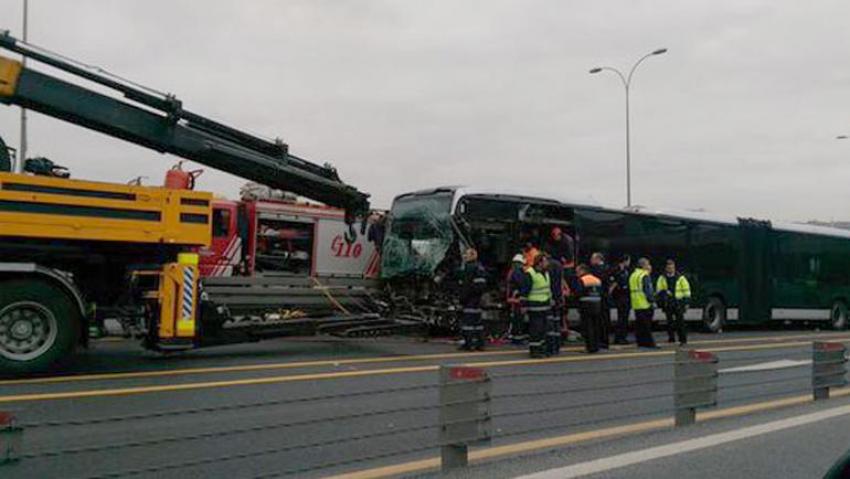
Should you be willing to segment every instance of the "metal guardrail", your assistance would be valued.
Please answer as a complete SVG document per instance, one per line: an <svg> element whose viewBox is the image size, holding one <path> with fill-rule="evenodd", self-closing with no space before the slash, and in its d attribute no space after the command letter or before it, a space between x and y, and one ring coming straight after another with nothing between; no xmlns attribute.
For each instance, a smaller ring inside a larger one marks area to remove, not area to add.
<svg viewBox="0 0 850 479"><path fill-rule="evenodd" d="M217 456L180 455L181 459L165 462L146 462L134 467L90 471L85 479L148 476L204 466L216 466L241 460L273 460L289 453L291 460L279 460L280 470L267 470L250 477L261 478L301 476L343 472L355 465L375 465L388 459L415 459L439 450L443 471L467 466L470 448L523 436L545 437L549 431L578 431L589 426L648 417L673 417L676 428L694 424L697 411L725 404L724 394L735 394L730 402L797 393L804 387L817 400L827 399L832 388L846 386L846 348L843 343L815 342L810 352L782 368L808 371L776 378L762 371L732 366L748 361L789 358L789 354L739 356L727 358L699 350L679 349L671 362L654 360L615 367L597 364L582 370L509 372L494 375L492 370L463 366L441 366L438 376L425 384L198 407L54 421L17 422L10 413L0 413L0 466L13 468L32 461L74 458L81 461L90 454L119 453L219 439L230 441L236 446ZM30 441L24 449L24 430L37 435L59 430L62 437L87 434L77 428L120 425L130 430L141 421L168 421L180 418L183 425L178 432L95 444L75 444L71 440L56 448L44 448ZM210 429L209 415L237 414L254 420L228 429ZM325 424L336 432L329 437L306 438L303 432ZM252 444L251 436L270 433L281 439L270 444ZM196 417L202 429L186 434L186 421ZM256 420L260 417L279 417L280 411L294 411L287 420ZM333 413L300 416L304 407ZM633 372L645 372L645 379L635 380ZM328 401L344 400L345 408ZM596 375L595 381L586 382L587 375ZM787 384L794 389L774 389ZM569 381L585 382L576 386Z"/></svg>

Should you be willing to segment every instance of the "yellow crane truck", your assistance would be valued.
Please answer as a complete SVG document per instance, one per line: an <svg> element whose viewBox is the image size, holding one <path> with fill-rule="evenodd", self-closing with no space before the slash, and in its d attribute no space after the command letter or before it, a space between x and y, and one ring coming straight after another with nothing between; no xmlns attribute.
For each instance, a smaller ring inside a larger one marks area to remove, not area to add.
<svg viewBox="0 0 850 479"><path fill-rule="evenodd" d="M207 299L198 275L196 250L211 243L212 194L189 190L107 183L69 179L67 171L44 158L21 159L23 172L13 172L11 150L0 140L0 374L23 374L48 370L79 346L87 344L89 325L100 308L126 304L140 312L144 326L144 345L152 349L173 350L259 338L252 334L222 336L221 326L228 312ZM284 189L346 210L349 223L368 211L368 196L341 181L333 167L317 165L290 154L282 140L268 141L185 110L177 98L133 84L19 40L0 31L0 48L63 72L62 78L30 68L16 60L0 55L0 103L25 108L164 153L170 153L277 189Z"/></svg>

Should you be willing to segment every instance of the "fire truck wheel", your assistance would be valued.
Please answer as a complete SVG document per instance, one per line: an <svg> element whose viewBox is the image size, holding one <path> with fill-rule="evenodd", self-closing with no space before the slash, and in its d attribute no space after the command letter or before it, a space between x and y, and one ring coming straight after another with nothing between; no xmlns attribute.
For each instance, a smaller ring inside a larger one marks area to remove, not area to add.
<svg viewBox="0 0 850 479"><path fill-rule="evenodd" d="M16 279L0 282L0 374L22 374L47 371L53 365L69 356L76 344L79 330L79 315L70 298L62 291L47 281L38 279Z"/></svg>

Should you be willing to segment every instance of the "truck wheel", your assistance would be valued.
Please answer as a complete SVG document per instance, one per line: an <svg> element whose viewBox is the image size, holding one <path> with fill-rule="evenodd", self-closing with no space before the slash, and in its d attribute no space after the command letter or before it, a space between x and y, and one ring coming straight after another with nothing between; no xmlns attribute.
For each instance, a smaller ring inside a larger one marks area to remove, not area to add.
<svg viewBox="0 0 850 479"><path fill-rule="evenodd" d="M837 330L842 330L847 329L848 323L848 310L846 304L842 301L836 301L832 306L830 318L832 329Z"/></svg>
<svg viewBox="0 0 850 479"><path fill-rule="evenodd" d="M716 297L710 297L703 310L703 321L709 332L716 333L721 332L725 324L727 317L727 313L726 306L720 298Z"/></svg>
<svg viewBox="0 0 850 479"><path fill-rule="evenodd" d="M21 374L45 371L60 360L66 358L73 350L76 344L79 332L79 314L68 296L60 289L43 280L33 279L11 280L0 284L0 374Z"/></svg>

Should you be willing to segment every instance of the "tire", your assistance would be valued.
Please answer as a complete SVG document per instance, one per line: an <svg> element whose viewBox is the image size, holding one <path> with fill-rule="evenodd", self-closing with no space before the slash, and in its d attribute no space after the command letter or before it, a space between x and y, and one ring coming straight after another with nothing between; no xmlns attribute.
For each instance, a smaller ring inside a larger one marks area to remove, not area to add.
<svg viewBox="0 0 850 479"><path fill-rule="evenodd" d="M835 301L833 304L830 315L830 322L833 330L843 330L848 328L848 309L846 304L842 301Z"/></svg>
<svg viewBox="0 0 850 479"><path fill-rule="evenodd" d="M67 294L59 288L44 280L38 279L0 281L0 375L19 375L46 371L72 353L78 341L80 326L79 312Z"/></svg>
<svg viewBox="0 0 850 479"><path fill-rule="evenodd" d="M703 310L702 319L707 330L713 333L717 333L722 332L722 330L725 325L727 317L727 308L723 301L717 297L710 297Z"/></svg>

